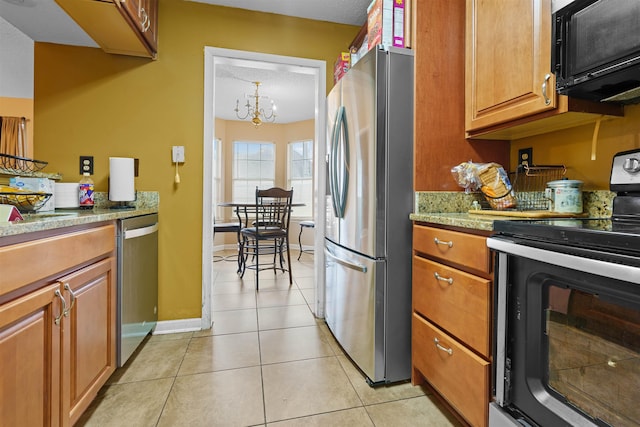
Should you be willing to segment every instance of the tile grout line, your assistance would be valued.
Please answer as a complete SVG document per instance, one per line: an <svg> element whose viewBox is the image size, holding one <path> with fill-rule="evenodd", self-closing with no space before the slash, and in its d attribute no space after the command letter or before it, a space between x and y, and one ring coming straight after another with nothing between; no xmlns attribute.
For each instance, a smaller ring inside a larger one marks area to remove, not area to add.
<svg viewBox="0 0 640 427"><path fill-rule="evenodd" d="M181 361L179 365L170 387L165 400L163 404L159 414L158 419L155 425L158 427L164 413L167 404L173 390L176 382L179 375L180 370L185 358L192 340L193 340L193 332L190 337Z"/></svg>
<svg viewBox="0 0 640 427"><path fill-rule="evenodd" d="M260 335L260 322L258 308L258 291L254 290L255 303L256 319L256 326L258 343L258 347L260 368L260 376L262 393L263 413L263 423L266 427L267 422L266 417L266 402L264 381L263 364L262 355L262 351Z"/></svg>

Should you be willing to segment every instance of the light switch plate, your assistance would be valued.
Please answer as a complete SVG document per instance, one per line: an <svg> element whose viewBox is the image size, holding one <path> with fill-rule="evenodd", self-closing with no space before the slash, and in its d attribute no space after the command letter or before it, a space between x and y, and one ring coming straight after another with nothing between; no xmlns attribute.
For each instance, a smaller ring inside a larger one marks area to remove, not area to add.
<svg viewBox="0 0 640 427"><path fill-rule="evenodd" d="M185 155L184 146L173 146L172 149L172 159L173 163L184 163L185 161Z"/></svg>

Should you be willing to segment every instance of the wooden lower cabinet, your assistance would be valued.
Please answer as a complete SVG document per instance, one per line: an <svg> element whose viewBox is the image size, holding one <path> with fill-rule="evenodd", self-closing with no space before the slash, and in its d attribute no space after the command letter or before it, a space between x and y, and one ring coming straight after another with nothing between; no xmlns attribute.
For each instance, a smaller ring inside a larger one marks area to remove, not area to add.
<svg viewBox="0 0 640 427"><path fill-rule="evenodd" d="M60 389L61 385L60 366L62 327L53 321L62 315L61 299L54 294L60 291L59 283L54 283L15 300L0 306L0 426L60 426Z"/></svg>
<svg viewBox="0 0 640 427"><path fill-rule="evenodd" d="M85 252L89 258L75 268L61 267L59 277L41 279L8 294L0 294L0 426L72 426L95 397L100 388L116 368L116 288L115 227L111 225L101 228L78 232L69 237L58 236L1 247L0 252L7 259L23 254L37 253L41 244L50 249L53 241L60 244L59 252L49 258L68 259L70 247L79 250L78 245L88 245ZM87 236L104 236L108 242L86 240ZM47 272L55 269L50 261L46 268Z"/></svg>
<svg viewBox="0 0 640 427"><path fill-rule="evenodd" d="M413 228L412 301L413 312L412 323L412 381L415 385L427 381L465 422L473 426L483 427L488 425L488 413L491 390L490 369L492 344L491 340L492 316L492 271L491 254L486 245L486 235L443 228L416 222Z"/></svg>
<svg viewBox="0 0 640 427"><path fill-rule="evenodd" d="M61 279L68 296L67 301L73 305L63 323L63 372L62 381L64 401L62 406L70 419L71 425L75 423L94 398L101 387L115 370L116 364L116 301L115 258L110 257Z"/></svg>
<svg viewBox="0 0 640 427"><path fill-rule="evenodd" d="M487 426L489 403L490 371L490 364L469 350L463 345L420 316L413 314L412 329L414 343L412 350L413 369L419 371L440 394L473 426Z"/></svg>
<svg viewBox="0 0 640 427"><path fill-rule="evenodd" d="M491 281L464 272L424 258L415 257L413 261L413 270L415 277L413 285L413 300L414 311L428 318L448 331L486 358L490 357L490 308L489 299L491 288Z"/></svg>

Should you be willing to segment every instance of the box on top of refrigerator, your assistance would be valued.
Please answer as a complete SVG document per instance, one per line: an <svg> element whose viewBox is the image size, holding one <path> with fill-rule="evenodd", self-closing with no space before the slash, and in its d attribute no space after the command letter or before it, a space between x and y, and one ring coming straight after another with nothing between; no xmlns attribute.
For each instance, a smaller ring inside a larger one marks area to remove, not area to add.
<svg viewBox="0 0 640 427"><path fill-rule="evenodd" d="M334 64L334 84L338 82L348 71L351 65L351 56L350 52L341 52L341 53Z"/></svg>
<svg viewBox="0 0 640 427"><path fill-rule="evenodd" d="M368 48L370 49L380 44L385 48L390 46L401 47L405 47L404 31L405 29L405 0L373 0L367 9L368 41Z"/></svg>
<svg viewBox="0 0 640 427"><path fill-rule="evenodd" d="M51 197L47 201L38 211L42 212L45 211L55 211L54 188L55 181L47 178L21 177L11 177L8 184L12 187L35 192L51 193Z"/></svg>

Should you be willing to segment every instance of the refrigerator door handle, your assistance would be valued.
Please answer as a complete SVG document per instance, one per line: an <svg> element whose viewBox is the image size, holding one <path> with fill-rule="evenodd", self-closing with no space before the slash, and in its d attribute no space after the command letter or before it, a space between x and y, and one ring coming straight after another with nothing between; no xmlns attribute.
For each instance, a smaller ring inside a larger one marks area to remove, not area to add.
<svg viewBox="0 0 640 427"><path fill-rule="evenodd" d="M328 257L332 259L337 263L341 265L350 269L358 271L362 273L367 273L367 267L359 264L349 263L351 262L346 261L335 256L329 251L325 248L325 253Z"/></svg>
<svg viewBox="0 0 640 427"><path fill-rule="evenodd" d="M332 205L335 217L338 217L338 208L336 202L336 189L334 175L335 177L335 160L336 154L335 150L339 136L339 125L340 127L339 119L341 114L339 109L336 114L336 116L332 132L332 136L330 142L330 146L328 156L328 172L329 186L331 198Z"/></svg>
<svg viewBox="0 0 640 427"><path fill-rule="evenodd" d="M336 122L334 129L332 145L332 166L331 170L332 192L332 197L335 215L339 218L344 218L348 190L349 176L349 167L350 159L349 146L348 127L346 117L346 111L344 106L340 106L337 113ZM341 165L341 173L339 177L338 170ZM342 165L337 164L342 158ZM342 156L338 156L340 149ZM340 183L340 177L342 177L342 183Z"/></svg>

